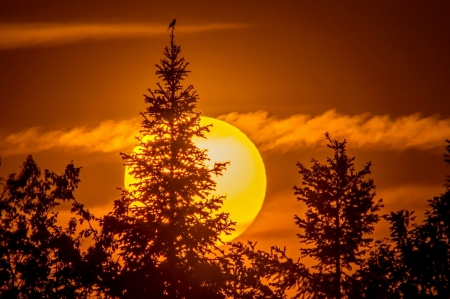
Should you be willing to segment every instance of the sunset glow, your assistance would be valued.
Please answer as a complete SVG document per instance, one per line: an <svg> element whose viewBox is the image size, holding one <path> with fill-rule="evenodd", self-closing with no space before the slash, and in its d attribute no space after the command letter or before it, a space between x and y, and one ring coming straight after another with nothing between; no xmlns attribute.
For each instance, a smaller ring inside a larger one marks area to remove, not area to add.
<svg viewBox="0 0 450 299"><path fill-rule="evenodd" d="M195 138L194 141L199 148L208 150L209 162L210 169L217 162L230 162L222 176L212 178L217 182L217 187L213 195L225 195L226 198L220 212L230 213L230 217L236 224L235 230L232 235L222 235L222 241L230 241L239 236L249 227L258 214L263 204L266 190L266 174L262 158L255 146L248 137L235 127L223 121L207 117L201 117L201 126L212 124L210 132L205 134L207 139L199 138ZM137 181L128 172L127 168L125 174L124 183L127 188ZM136 202L132 204L138 207L143 205L142 203ZM139 147L135 147L134 151L139 153ZM149 139L144 137L144 141Z"/></svg>
<svg viewBox="0 0 450 299"><path fill-rule="evenodd" d="M443 216L450 215L450 0L425 1L294 1L185 1L111 0L71 1L0 1L0 247L6 248L0 256L0 293L9 298L37 296L46 289L45 298L66 298L72 292L106 298L291 298L283 291L310 290L311 295L297 298L366 298L363 291L375 298L416 298L413 293L381 296L370 291L413 290L403 282L424 283L416 290L450 298L450 261L441 267L447 273L429 272L450 258L450 221ZM236 281L214 281L218 272ZM428 285L440 280L445 294ZM386 260L372 248L386 249ZM445 258L438 251L441 244L447 245ZM234 263L254 267L248 273ZM260 284L257 291L241 281ZM261 253L267 254L260 260L251 259ZM70 276L62 279L58 269ZM402 241L395 230L402 228ZM324 290L311 292L320 284ZM430 213L431 202L438 208ZM266 270L267 277L256 277Z"/></svg>

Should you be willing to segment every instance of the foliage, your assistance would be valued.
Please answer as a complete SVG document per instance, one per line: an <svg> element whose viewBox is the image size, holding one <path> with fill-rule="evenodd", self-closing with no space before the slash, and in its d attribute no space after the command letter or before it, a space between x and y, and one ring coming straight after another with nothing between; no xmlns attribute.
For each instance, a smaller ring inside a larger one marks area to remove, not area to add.
<svg viewBox="0 0 450 299"><path fill-rule="evenodd" d="M450 164L450 140L446 140L447 144L448 143L446 147L447 152L448 153L444 154L444 160L447 164L448 167ZM447 182L445 186L446 186L447 190L450 190L450 176L447 176Z"/></svg>
<svg viewBox="0 0 450 299"><path fill-rule="evenodd" d="M231 247L224 260L225 268L228 272L229 293L227 294L230 298L243 299L248 299L252 298L259 299L277 299L286 298L286 291L293 288L298 290L302 290L308 287L308 272L304 265L299 261L295 261L286 255L286 249L273 246L269 252L256 250L256 243L249 242L245 245L240 242L230 244Z"/></svg>
<svg viewBox="0 0 450 299"><path fill-rule="evenodd" d="M141 152L122 155L124 164L136 180L130 190L122 189L121 198L115 201L113 211L101 220L102 234L100 240L91 250L101 251L107 254L101 265L105 272L99 274L99 286L106 295L124 298L204 298L223 298L225 281L218 257L221 233L229 234L233 228L233 224L228 218L228 214L218 212L224 198L210 195L215 188L215 183L211 176L220 175L227 163L217 163L210 169L206 164L208 159L206 151L198 148L193 142L193 137L204 137L210 126L200 126L200 114L194 111L198 98L197 94L192 85L185 87L181 84L189 72L187 68L188 64L180 55L181 48L174 43L172 31L170 47L165 47L164 58L156 65L158 78L162 80L154 91L149 89L150 95L144 97L148 106L142 114L143 118L141 133L145 136L138 139Z"/></svg>
<svg viewBox="0 0 450 299"><path fill-rule="evenodd" d="M383 216L390 224L390 238L382 241L377 242L360 274L363 288L362 295L367 298L450 298L450 190L447 182L447 188L444 194L429 200L429 208L425 213L425 221L419 225L413 223L414 217L412 212L403 210ZM445 162L450 163L448 154L445 154ZM450 144L446 149L450 152Z"/></svg>
<svg viewBox="0 0 450 299"><path fill-rule="evenodd" d="M311 268L316 271L311 273L311 289L314 293L314 298L340 298L344 296L348 296L353 288L354 279L350 273L354 265L360 266L363 260L366 249L372 239L364 237L373 232L374 226L379 220L377 213L381 206L381 199L375 204L374 199L375 195L373 179L364 180L365 176L369 174L371 163L367 163L361 171L355 171L354 160L346 155L346 141L332 140L326 132L325 136L329 143L327 146L335 152L333 158L327 158L327 164L321 164L313 158L311 170L302 164L298 162L299 172L303 176L302 187L293 186L298 200L306 204L307 210L304 218L295 215L295 223L302 231L298 236L301 242L307 246L301 249L301 255L309 257L318 262ZM308 292L308 289L303 289L299 294Z"/></svg>
<svg viewBox="0 0 450 299"><path fill-rule="evenodd" d="M40 170L31 156L28 156L19 175L12 174L2 185L0 196L0 276L1 294L6 298L84 298L90 292L89 271L85 271L88 266L80 249L83 239L96 232L91 227L76 233L77 223L89 222L95 218L76 201L73 194L78 185L80 168L75 167L72 163L66 166L65 172L61 175L45 170L42 179ZM53 210L64 201L72 203L71 213L75 213L77 217L72 218L65 229L57 225L58 213Z"/></svg>
<svg viewBox="0 0 450 299"><path fill-rule="evenodd" d="M373 180L363 180L370 172L370 162L360 171L355 171L354 160L346 155L346 143L333 140L326 134L328 145L334 152L333 158L327 158L328 165L324 165L313 159L313 165L311 170L300 163L296 163L300 169L299 173L303 176L302 187L294 186L296 198L307 205L306 218L294 217L296 225L303 230L298 236L304 246L300 250L303 257L309 257L318 262L309 270L299 259L295 261L287 256L285 250L274 245L269 252L254 249L256 244L250 242L246 245L239 243L231 244L230 252L227 256L228 262L226 269L231 270L229 280L232 284L230 289L235 291L230 296L234 298L286 298L289 290L296 292L293 298L326 298L357 297L360 293L357 278L351 271L354 265L361 267L371 239L364 236L373 232L374 226L380 219L376 212L382 207L381 198L376 204Z"/></svg>
<svg viewBox="0 0 450 299"><path fill-rule="evenodd" d="M365 266L361 272L361 284L363 288L363 297L368 298L450 298L450 247L449 243L450 223L450 191L446 193L429 201L430 209L425 212L426 219L421 225L409 223L414 219L408 211L393 212L385 217L391 224L391 238L382 241L378 241L375 247L371 252Z"/></svg>

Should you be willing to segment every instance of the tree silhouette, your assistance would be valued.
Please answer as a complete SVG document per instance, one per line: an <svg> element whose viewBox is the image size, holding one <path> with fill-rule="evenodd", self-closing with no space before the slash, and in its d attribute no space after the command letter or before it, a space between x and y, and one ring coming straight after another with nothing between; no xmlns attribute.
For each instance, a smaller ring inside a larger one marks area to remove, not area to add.
<svg viewBox="0 0 450 299"><path fill-rule="evenodd" d="M300 263L300 259L295 261L286 255L286 249L273 246L269 252L255 249L257 244L249 241L245 246L242 242L231 243L230 251L225 255L224 264L228 274L228 283L229 285L227 294L229 298L244 299L282 299L286 298L286 291L290 289L295 289L303 294L303 298L307 298L311 291L309 288L309 273L304 264Z"/></svg>
<svg viewBox="0 0 450 299"><path fill-rule="evenodd" d="M448 153L444 154L444 160L447 164L447 166L450 166L450 140L446 140L446 142L449 144L446 147L447 152ZM445 187L446 185L447 190L450 190L450 175L447 176L447 181Z"/></svg>
<svg viewBox="0 0 450 299"><path fill-rule="evenodd" d="M372 180L364 180L364 176L370 174L370 162L360 171L356 171L353 162L355 158L348 157L346 153L346 143L331 139L327 133L328 147L334 151L334 157L327 159L328 165L323 165L314 159L311 171L302 164L296 163L303 178L302 187L294 186L296 198L308 207L304 218L295 215L295 223L303 230L298 236L305 247L301 248L302 257L309 257L318 262L309 270L299 259L295 261L287 256L285 248L274 246L267 252L255 249L255 243L250 242L246 245L239 243L233 243L227 258L228 265L225 269L231 270L231 298L259 298L264 299L287 298L287 290L295 290L294 298L355 298L362 293L359 286L358 276L351 274L352 266L362 266L368 244L373 240L364 236L373 232L374 224L379 221L378 210L382 207L381 200L374 202L375 188Z"/></svg>
<svg viewBox="0 0 450 299"><path fill-rule="evenodd" d="M46 169L41 179L41 172L31 156L28 156L19 175L12 174L1 187L0 203L0 292L3 298L85 298L90 292L91 283L88 268L88 264L80 250L83 239L95 233L91 226L77 233L77 224L95 219L83 206L75 200L73 193L79 182L79 169L72 164L67 165L64 174L58 175ZM71 212L77 215L70 220L68 227L64 229L57 224L58 213L53 210L64 201L72 202Z"/></svg>
<svg viewBox="0 0 450 299"><path fill-rule="evenodd" d="M295 222L302 231L297 237L308 246L300 249L302 256L309 257L318 262L311 268L316 271L311 273L311 288L300 290L299 295L312 291L315 298L340 298L349 296L353 287L354 279L350 273L353 267L361 265L365 252L365 247L373 240L364 236L373 233L374 226L379 220L377 213L381 206L381 199L375 204L374 199L375 195L373 179L363 180L370 172L371 162L367 163L361 171L355 171L354 160L346 155L346 141L332 140L326 132L325 136L329 143L327 146L335 152L333 158L327 158L327 165L321 164L313 158L311 170L302 164L298 162L299 172L303 176L302 187L293 186L298 200L306 204L307 210L304 218L295 215Z"/></svg>
<svg viewBox="0 0 450 299"><path fill-rule="evenodd" d="M414 221L414 212L403 210L383 216L390 224L390 238L383 240L377 241L375 248L371 250L370 255L360 273L361 281L363 288L362 297L369 298L450 298L450 187L447 179L445 193L429 200L429 208L425 213L425 221L418 226ZM449 155L445 153L445 160L450 166ZM450 144L446 148L450 154Z"/></svg>
<svg viewBox="0 0 450 299"><path fill-rule="evenodd" d="M414 212L404 210L393 212L384 218L390 222L391 238L377 241L375 247L371 252L366 264L360 272L362 291L361 297L368 298L449 298L450 294L450 247L449 243L450 223L450 191L430 200L429 209L425 212L426 218L422 224L418 225L412 222L416 218L411 216Z"/></svg>
<svg viewBox="0 0 450 299"><path fill-rule="evenodd" d="M164 49L164 58L156 65L158 78L162 80L154 91L149 89L150 95L145 95L145 101L148 105L145 112L141 113L143 117L141 133L145 136L137 141L142 151L129 154L121 154L125 165L136 180L130 190L122 189L121 198L115 201L113 210L101 221L102 231L101 239L92 250L107 252L109 265L103 264L104 272L99 275L99 285L105 294L122 298L223 298L224 288L226 284L217 254L221 233L229 234L233 228L233 224L228 218L228 214L218 212L224 198L210 195L216 185L211 176L220 175L227 163L216 163L211 169L205 164L208 160L207 152L198 148L193 142L193 137L204 137L210 126L200 126L200 113L195 112L198 96L192 85L183 88L182 82L189 72L187 68L188 64L180 54L181 48L175 44L172 30L170 47Z"/></svg>

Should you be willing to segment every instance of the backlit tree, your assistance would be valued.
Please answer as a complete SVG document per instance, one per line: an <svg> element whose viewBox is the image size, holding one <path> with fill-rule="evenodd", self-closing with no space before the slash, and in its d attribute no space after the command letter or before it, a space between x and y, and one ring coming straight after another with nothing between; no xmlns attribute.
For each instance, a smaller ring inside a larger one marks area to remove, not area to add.
<svg viewBox="0 0 450 299"><path fill-rule="evenodd" d="M354 164L354 158L349 157L346 152L346 141L332 140L326 132L325 136L329 142L328 147L333 150L334 154L332 158L327 158L327 164L322 164L313 158L311 170L301 163L297 163L300 174L303 178L302 185L294 188L297 199L305 204L307 209L304 217L295 216L296 223L301 230L297 237L307 246L301 248L302 257L311 257L317 263L312 266L310 288L299 292L314 292L314 298L347 298L352 288L353 279L350 271L361 264L366 247L372 239L365 237L373 232L374 226L379 220L377 213L381 206L381 200L374 202L375 192L375 186L372 179L365 180L364 177L370 173L371 163L367 163L362 170L356 171Z"/></svg>
<svg viewBox="0 0 450 299"><path fill-rule="evenodd" d="M61 175L45 170L43 175L31 156L28 156L19 175L11 174L7 180L0 185L0 298L87 298L91 291L92 279L89 262L86 258L86 254L81 251L81 245L84 238L96 233L89 224L86 229L77 230L77 223L94 220L94 216L84 209L84 206L76 201L73 194L78 185L80 168L76 167L71 163L66 167L65 172ZM72 203L71 210L76 216L71 219L68 226L64 228L57 223L58 214L54 209L64 202Z"/></svg>
<svg viewBox="0 0 450 299"><path fill-rule="evenodd" d="M429 204L426 212L424 221L420 224L414 222L414 213L404 210L393 212L383 217L390 223L390 238L383 240L377 241L376 245L371 251L369 256L359 274L360 283L362 287L361 298L450 298L450 181L448 176L445 193L428 200ZM445 161L450 165L450 155L445 153ZM446 149L450 154L450 140Z"/></svg>
<svg viewBox="0 0 450 299"><path fill-rule="evenodd" d="M122 155L124 164L136 181L129 190L123 188L120 199L115 201L113 210L102 221L102 241L95 245L108 253L112 262L103 267L105 272L99 275L99 283L105 294L122 298L223 298L223 289L225 285L224 275L216 256L220 242L220 235L230 233L233 228L233 224L226 213L218 213L224 197L211 195L216 185L212 176L220 175L227 163L217 163L211 168L207 165L208 157L206 151L198 148L193 142L194 137L204 137L210 126L200 126L200 113L195 112L198 96L192 84L186 87L181 84L189 72L187 68L188 64L180 54L181 48L175 44L172 30L170 46L165 48L164 57L157 66L156 74L161 81L154 90L149 90L149 95L145 95L145 101L148 106L141 114L143 118L141 132L143 137L137 139L140 151Z"/></svg>

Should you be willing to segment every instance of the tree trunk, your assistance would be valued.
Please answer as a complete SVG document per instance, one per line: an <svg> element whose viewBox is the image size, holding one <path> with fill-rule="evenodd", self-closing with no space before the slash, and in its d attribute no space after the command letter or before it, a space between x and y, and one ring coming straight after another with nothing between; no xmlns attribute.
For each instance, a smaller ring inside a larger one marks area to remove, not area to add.
<svg viewBox="0 0 450 299"><path fill-rule="evenodd" d="M340 202L338 198L337 200L337 207L336 205L337 214L335 220L336 233L335 236L335 263L336 271L334 281L334 290L335 296L333 296L337 299L341 299L341 295L340 291L341 287L340 279L341 277L340 256L340 219L339 215L340 209Z"/></svg>

